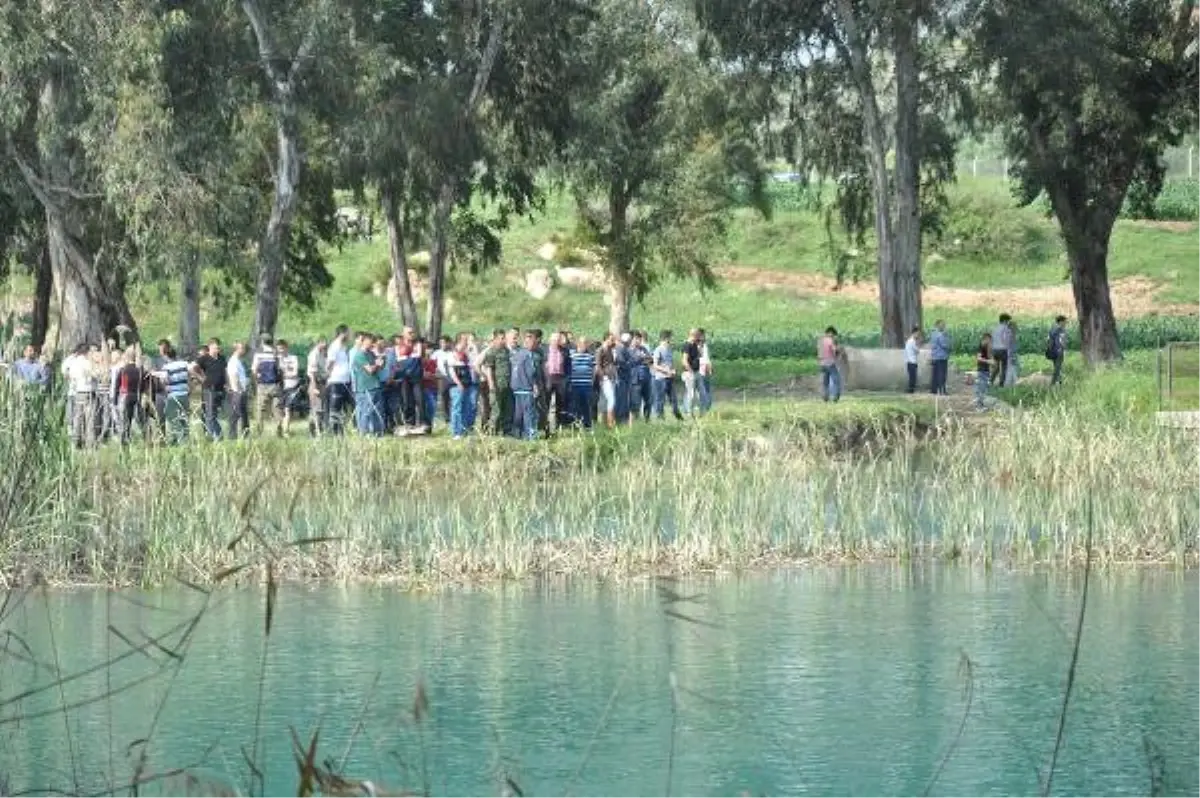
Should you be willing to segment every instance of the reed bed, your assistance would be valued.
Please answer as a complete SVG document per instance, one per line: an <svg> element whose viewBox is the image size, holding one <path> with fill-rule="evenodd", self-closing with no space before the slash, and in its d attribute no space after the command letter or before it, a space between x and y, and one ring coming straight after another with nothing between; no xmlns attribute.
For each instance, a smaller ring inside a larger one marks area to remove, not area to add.
<svg viewBox="0 0 1200 798"><path fill-rule="evenodd" d="M176 578L197 584L268 559L277 577L398 580L415 585L551 575L622 576L744 569L809 561L929 558L1019 565L1079 563L1085 555L1088 501L1093 503L1095 562L1195 564L1200 513L1196 438L1134 419L1099 421L1061 407L994 419L985 430L948 420L932 433L910 415L863 405L813 419L812 406L792 404L786 409L712 417L696 425L659 427L643 433L568 435L546 444L488 440L452 441L277 440L73 453L46 436L3 435L8 461L28 460L2 487L18 501L0 548L0 568L8 582L35 579L56 583L153 584ZM21 427L9 412L9 431Z"/></svg>

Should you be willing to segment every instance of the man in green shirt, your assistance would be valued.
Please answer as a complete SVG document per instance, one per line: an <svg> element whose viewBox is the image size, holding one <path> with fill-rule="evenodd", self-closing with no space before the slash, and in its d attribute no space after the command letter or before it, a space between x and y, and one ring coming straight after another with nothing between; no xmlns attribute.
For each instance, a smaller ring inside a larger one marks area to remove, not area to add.
<svg viewBox="0 0 1200 798"><path fill-rule="evenodd" d="M382 391L379 373L383 365L382 358L377 357L373 351L374 335L362 334L350 360L350 366L356 401L357 423L360 434L376 437L383 435Z"/></svg>
<svg viewBox="0 0 1200 798"><path fill-rule="evenodd" d="M496 435L505 435L511 432L513 409L513 396L511 388L511 373L510 348L516 338L510 333L507 337L503 329L497 329L493 331L492 341L482 363L482 369L487 382L491 399L491 417L489 423L489 431ZM507 338L514 338L511 342Z"/></svg>

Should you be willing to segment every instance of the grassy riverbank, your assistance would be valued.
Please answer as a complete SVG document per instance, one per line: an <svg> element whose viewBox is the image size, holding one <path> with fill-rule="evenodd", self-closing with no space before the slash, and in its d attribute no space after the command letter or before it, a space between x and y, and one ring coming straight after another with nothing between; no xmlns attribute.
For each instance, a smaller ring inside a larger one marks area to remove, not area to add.
<svg viewBox="0 0 1200 798"><path fill-rule="evenodd" d="M806 561L924 557L1017 564L1066 563L1083 557L1088 500L1094 501L1094 544L1100 560L1185 564L1195 562L1199 493L1194 439L1133 418L1101 421L1059 406L962 425L945 418L935 427L930 404L850 399L836 406L790 401L731 403L701 422L574 435L535 445L506 440L285 440L77 454L47 443L18 493L0 559L6 578L67 583L156 584L175 578L205 584L222 570L271 564L285 578L388 579L419 585L562 574L617 576L748 568ZM29 452L5 452L15 462Z"/></svg>

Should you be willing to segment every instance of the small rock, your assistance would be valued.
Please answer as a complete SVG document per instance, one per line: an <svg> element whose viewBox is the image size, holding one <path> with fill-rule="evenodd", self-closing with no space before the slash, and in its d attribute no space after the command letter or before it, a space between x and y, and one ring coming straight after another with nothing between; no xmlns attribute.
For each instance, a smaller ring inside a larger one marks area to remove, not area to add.
<svg viewBox="0 0 1200 798"><path fill-rule="evenodd" d="M535 269L526 274L525 281L525 291L533 298L539 300L543 299L551 293L552 285L552 279L548 270L544 269Z"/></svg>
<svg viewBox="0 0 1200 798"><path fill-rule="evenodd" d="M545 261L554 261L558 253L558 247L556 243L552 242L547 242L540 247L537 252L538 257Z"/></svg>

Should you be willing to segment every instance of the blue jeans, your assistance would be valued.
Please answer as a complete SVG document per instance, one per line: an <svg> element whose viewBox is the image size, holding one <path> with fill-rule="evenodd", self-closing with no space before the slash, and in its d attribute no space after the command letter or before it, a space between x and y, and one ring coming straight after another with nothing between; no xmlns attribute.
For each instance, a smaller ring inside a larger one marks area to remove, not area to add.
<svg viewBox="0 0 1200 798"><path fill-rule="evenodd" d="M425 424L432 430L436 413L438 395L438 391L437 387L423 387L422 388L423 393L424 413Z"/></svg>
<svg viewBox="0 0 1200 798"><path fill-rule="evenodd" d="M698 388L700 399L701 411L706 413L713 407L713 397L711 381L711 375L703 374L698 377Z"/></svg>
<svg viewBox="0 0 1200 798"><path fill-rule="evenodd" d="M627 377L625 378L618 377L615 383L615 418L619 423L623 423L628 420L630 413L630 384Z"/></svg>
<svg viewBox="0 0 1200 798"><path fill-rule="evenodd" d="M343 435L349 413L354 410L354 396L348 383L329 383L327 387L326 408L327 408L329 429L334 435Z"/></svg>
<svg viewBox="0 0 1200 798"><path fill-rule="evenodd" d="M1062 370L1064 359L1064 355L1060 352L1057 357L1053 360L1053 374L1051 384L1054 385L1060 384L1062 379Z"/></svg>
<svg viewBox="0 0 1200 798"><path fill-rule="evenodd" d="M532 393L527 391L514 391L513 436L528 440L535 440L538 432L538 418L536 400Z"/></svg>
<svg viewBox="0 0 1200 798"><path fill-rule="evenodd" d="M932 371L931 386L931 393L938 394L947 394L948 360L942 359L931 360Z"/></svg>
<svg viewBox="0 0 1200 798"><path fill-rule="evenodd" d="M225 404L225 395L224 391L209 389L203 389L203 404L205 428L210 437L214 440L221 440L222 432L219 415Z"/></svg>
<svg viewBox="0 0 1200 798"><path fill-rule="evenodd" d="M585 428L590 429L592 425L592 402L594 390L591 384L582 384L570 383L570 402L571 414L576 422L581 424Z"/></svg>
<svg viewBox="0 0 1200 798"><path fill-rule="evenodd" d="M983 410L985 406L984 401L987 395L990 386L991 376L990 372L986 370L978 370L976 376L974 391L975 407Z"/></svg>
<svg viewBox="0 0 1200 798"><path fill-rule="evenodd" d="M839 401L841 392L841 380L840 373L836 365L821 365L822 379L822 393L824 401Z"/></svg>
<svg viewBox="0 0 1200 798"><path fill-rule="evenodd" d="M675 418L682 418L675 390L675 381L671 379L653 379L652 383L653 403L653 414L659 418L663 418L666 401L669 399Z"/></svg>
<svg viewBox="0 0 1200 798"><path fill-rule="evenodd" d="M355 407L358 429L360 434L374 437L382 437L384 430L384 409L383 392L380 388L368 391L358 392L355 397L356 401Z"/></svg>
<svg viewBox="0 0 1200 798"><path fill-rule="evenodd" d="M653 405L653 395L652 382L649 378L638 382L631 383L629 395L630 399L630 416L634 418L641 417L647 420L651 417Z"/></svg>
<svg viewBox="0 0 1200 798"><path fill-rule="evenodd" d="M461 388L452 384L450 391L451 415L451 431L453 436L460 437L465 436L474 424L478 389L477 385L469 383Z"/></svg>
<svg viewBox="0 0 1200 798"><path fill-rule="evenodd" d="M384 430L392 430L402 425L402 397L401 386L397 383L393 383L382 390L383 405L382 410Z"/></svg>

